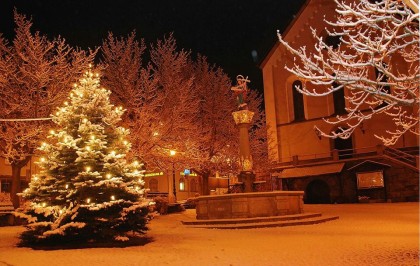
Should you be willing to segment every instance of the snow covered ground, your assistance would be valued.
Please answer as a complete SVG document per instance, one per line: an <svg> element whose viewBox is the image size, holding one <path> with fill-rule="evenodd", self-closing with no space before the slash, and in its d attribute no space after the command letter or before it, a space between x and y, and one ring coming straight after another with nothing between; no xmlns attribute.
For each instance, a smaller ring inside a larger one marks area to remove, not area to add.
<svg viewBox="0 0 420 266"><path fill-rule="evenodd" d="M180 221L194 218L195 210L187 210L186 212L158 217L151 222L148 236L153 237L153 241L143 246L120 248L102 248L44 251L16 247L18 233L22 231L23 227L0 227L0 266L41 265L105 266L132 265L195 265L199 266L212 265L246 265L382 265L419 265L419 203L389 203L380 204L305 205L305 211L339 215L341 219L315 225L288 227L233 230L201 229L189 229L182 225Z"/></svg>

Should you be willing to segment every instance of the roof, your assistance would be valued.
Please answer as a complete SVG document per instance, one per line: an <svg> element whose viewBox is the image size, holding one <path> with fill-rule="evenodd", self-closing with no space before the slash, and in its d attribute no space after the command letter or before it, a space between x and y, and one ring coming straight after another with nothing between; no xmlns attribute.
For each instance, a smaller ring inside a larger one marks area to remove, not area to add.
<svg viewBox="0 0 420 266"><path fill-rule="evenodd" d="M279 178L297 178L310 176L314 176L328 174L337 173L341 172L344 166L344 163L337 163L335 164L330 164L314 166L290 168L286 169L279 173Z"/></svg>
<svg viewBox="0 0 420 266"><path fill-rule="evenodd" d="M347 169L348 171L353 170L360 167L361 166L368 164L381 166L382 167L388 167L388 168L392 166L388 164L387 164L374 161L368 160L366 160L353 166Z"/></svg>

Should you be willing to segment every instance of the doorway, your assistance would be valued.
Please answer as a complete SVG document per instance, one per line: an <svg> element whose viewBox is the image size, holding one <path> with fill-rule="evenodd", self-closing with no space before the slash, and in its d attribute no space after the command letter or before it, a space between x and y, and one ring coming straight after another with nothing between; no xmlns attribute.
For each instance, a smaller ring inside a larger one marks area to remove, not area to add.
<svg viewBox="0 0 420 266"><path fill-rule="evenodd" d="M317 179L310 182L307 186L305 192L305 203L308 204L327 204L331 203L330 194L330 189L328 185L325 181Z"/></svg>

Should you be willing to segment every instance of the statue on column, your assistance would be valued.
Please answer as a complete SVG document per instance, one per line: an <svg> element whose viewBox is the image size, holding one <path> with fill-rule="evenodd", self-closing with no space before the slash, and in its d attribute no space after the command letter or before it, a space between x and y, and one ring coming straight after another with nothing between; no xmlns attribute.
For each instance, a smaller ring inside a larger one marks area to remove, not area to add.
<svg viewBox="0 0 420 266"><path fill-rule="evenodd" d="M244 188L244 192L253 192L253 184L255 180L255 175L252 170L252 158L250 150L249 135L249 128L252 122L254 112L248 110L248 106L246 102L246 98L248 91L247 83L251 81L241 75L237 75L237 85L232 87L231 89L235 94L237 98L238 106L239 110L232 113L235 123L239 130L239 144L240 152L239 150L240 164L241 168L240 173L238 177L239 181L243 184Z"/></svg>
<svg viewBox="0 0 420 266"><path fill-rule="evenodd" d="M237 86L232 87L231 90L234 91L235 94L237 98L238 104L238 109L241 110L247 109L246 97L248 90L247 83L251 82L250 81L247 76L245 79L242 75L239 75L236 77L237 81Z"/></svg>

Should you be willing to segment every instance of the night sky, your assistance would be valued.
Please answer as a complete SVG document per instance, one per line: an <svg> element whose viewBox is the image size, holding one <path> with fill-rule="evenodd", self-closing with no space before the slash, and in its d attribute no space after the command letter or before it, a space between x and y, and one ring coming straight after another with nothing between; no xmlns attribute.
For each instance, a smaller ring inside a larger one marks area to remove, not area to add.
<svg viewBox="0 0 420 266"><path fill-rule="evenodd" d="M172 31L179 47L191 51L193 55L199 53L207 56L208 61L221 67L233 80L239 73L251 79L250 87L262 91L262 76L258 65L276 41L276 30L284 30L305 0L171 0L39 0L0 0L0 31L10 40L13 36L14 27L13 16L13 10L16 6L18 12L33 17L33 28L52 38L59 35L65 38L69 44L85 48L99 46L107 36L108 32L113 32L115 36L125 36L135 29L138 38L144 38L147 45L161 38Z"/></svg>

